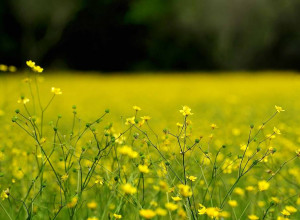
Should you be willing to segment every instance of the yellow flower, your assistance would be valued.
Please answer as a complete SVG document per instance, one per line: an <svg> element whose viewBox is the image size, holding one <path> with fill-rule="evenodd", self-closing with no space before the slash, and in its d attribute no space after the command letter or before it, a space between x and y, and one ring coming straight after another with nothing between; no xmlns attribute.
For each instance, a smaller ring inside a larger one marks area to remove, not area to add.
<svg viewBox="0 0 300 220"><path fill-rule="evenodd" d="M180 113L184 114L182 115L184 116L193 115L193 113L191 113L191 109L187 106L183 106L183 108L184 109L180 110Z"/></svg>
<svg viewBox="0 0 300 220"><path fill-rule="evenodd" d="M6 72L8 70L8 66L3 64L0 64L0 71Z"/></svg>
<svg viewBox="0 0 300 220"><path fill-rule="evenodd" d="M181 201L183 199L177 196L175 197L171 197L173 201Z"/></svg>
<svg viewBox="0 0 300 220"><path fill-rule="evenodd" d="M181 219L187 219L187 215L185 210L182 208L180 208L177 213L179 214L177 215L181 217Z"/></svg>
<svg viewBox="0 0 300 220"><path fill-rule="evenodd" d="M144 116L140 118L143 119L141 120L147 121L151 119L151 117L149 116Z"/></svg>
<svg viewBox="0 0 300 220"><path fill-rule="evenodd" d="M291 213L293 213L297 212L297 209L295 207L291 206L285 206L285 210L286 210Z"/></svg>
<svg viewBox="0 0 300 220"><path fill-rule="evenodd" d="M140 215L146 219L151 219L156 216L156 212L152 211L154 210L148 209L143 209L139 211Z"/></svg>
<svg viewBox="0 0 300 220"><path fill-rule="evenodd" d="M213 129L218 128L216 124L212 123L214 124L211 124L211 128Z"/></svg>
<svg viewBox="0 0 300 220"><path fill-rule="evenodd" d="M199 203L200 209L198 209L198 213L199 215L203 215L206 214L206 207L201 204L200 205Z"/></svg>
<svg viewBox="0 0 300 220"><path fill-rule="evenodd" d="M88 203L87 202L87 207L92 210L95 210L97 207L97 203L93 201Z"/></svg>
<svg viewBox="0 0 300 220"><path fill-rule="evenodd" d="M243 197L245 195L245 191L241 188L240 187L236 187L234 191L234 193L239 195Z"/></svg>
<svg viewBox="0 0 300 220"><path fill-rule="evenodd" d="M238 205L237 201L235 200L229 200L228 203L231 207L237 207Z"/></svg>
<svg viewBox="0 0 300 220"><path fill-rule="evenodd" d="M181 195L184 197L188 197L192 195L192 192L189 186L187 185L182 184L178 185L179 190Z"/></svg>
<svg viewBox="0 0 300 220"><path fill-rule="evenodd" d="M255 190L256 189L252 186L247 186L245 189L250 192Z"/></svg>
<svg viewBox="0 0 300 220"><path fill-rule="evenodd" d="M100 220L96 217L90 217L86 220Z"/></svg>
<svg viewBox="0 0 300 220"><path fill-rule="evenodd" d="M296 152L297 156L300 157L300 150L299 148Z"/></svg>
<svg viewBox="0 0 300 220"><path fill-rule="evenodd" d="M179 128L183 127L183 124L182 124L178 122L177 124L176 122L176 126Z"/></svg>
<svg viewBox="0 0 300 220"><path fill-rule="evenodd" d="M276 203L278 203L276 204L280 203L280 199L276 197L271 197L271 200Z"/></svg>
<svg viewBox="0 0 300 220"><path fill-rule="evenodd" d="M188 176L190 177L186 177L191 181L194 182L197 178L198 177L192 176Z"/></svg>
<svg viewBox="0 0 300 220"><path fill-rule="evenodd" d="M149 169L147 165L141 165L141 163L138 167L138 168L141 173L146 173L144 174L149 173Z"/></svg>
<svg viewBox="0 0 300 220"><path fill-rule="evenodd" d="M132 118L127 118L125 123L126 125L130 125L131 123L131 125L135 124L135 117L130 117Z"/></svg>
<svg viewBox="0 0 300 220"><path fill-rule="evenodd" d="M43 68L39 66L36 66L32 67L32 70L35 72L42 73L43 72Z"/></svg>
<svg viewBox="0 0 300 220"><path fill-rule="evenodd" d="M131 158L136 158L138 157L138 153L136 151L132 150L133 149L129 146L125 145L123 146L119 148L118 147L118 152L124 155L126 155L130 157Z"/></svg>
<svg viewBox="0 0 300 220"><path fill-rule="evenodd" d="M115 213L112 215L117 219L121 219L122 217L123 216Z"/></svg>
<svg viewBox="0 0 300 220"><path fill-rule="evenodd" d="M281 133L279 129L275 127L274 126L273 131L274 133L280 135Z"/></svg>
<svg viewBox="0 0 300 220"><path fill-rule="evenodd" d="M59 88L52 87L51 90L51 92L55 94L56 95L61 95L62 93L61 89Z"/></svg>
<svg viewBox="0 0 300 220"><path fill-rule="evenodd" d="M76 206L78 199L77 197L73 197L69 203L67 205L68 208L72 208Z"/></svg>
<svg viewBox="0 0 300 220"><path fill-rule="evenodd" d="M282 109L282 107L278 106L275 105L275 108L278 113L285 111L285 110Z"/></svg>
<svg viewBox="0 0 300 220"><path fill-rule="evenodd" d="M155 212L156 212L157 215L162 216L166 216L167 215L167 211L166 210L161 208L157 208Z"/></svg>
<svg viewBox="0 0 300 220"><path fill-rule="evenodd" d="M264 207L266 204L266 202L264 201L259 201L257 202L259 207Z"/></svg>
<svg viewBox="0 0 300 220"><path fill-rule="evenodd" d="M34 62L30 60L28 61L26 61L27 66L31 68L33 68L35 66L35 62Z"/></svg>
<svg viewBox="0 0 300 220"><path fill-rule="evenodd" d="M30 100L28 98L22 97L17 101L19 104L27 104Z"/></svg>
<svg viewBox="0 0 300 220"><path fill-rule="evenodd" d="M213 219L218 218L221 212L222 211L218 208L214 207L209 207L207 208L206 209L206 215Z"/></svg>
<svg viewBox="0 0 300 220"><path fill-rule="evenodd" d="M5 189L7 190L3 190L0 196L2 199L3 200L7 199L9 196L9 188Z"/></svg>
<svg viewBox="0 0 300 220"><path fill-rule="evenodd" d="M63 174L65 175L61 176L61 180L64 181L66 181L68 178L69 177L68 174Z"/></svg>
<svg viewBox="0 0 300 220"><path fill-rule="evenodd" d="M103 180L99 179L96 179L95 182L95 184L99 185L97 184L102 185L103 185Z"/></svg>
<svg viewBox="0 0 300 220"><path fill-rule="evenodd" d="M133 109L136 111L141 111L141 108L137 106L133 106Z"/></svg>
<svg viewBox="0 0 300 220"><path fill-rule="evenodd" d="M17 70L18 69L14 66L9 66L8 69L9 72L16 72Z"/></svg>
<svg viewBox="0 0 300 220"><path fill-rule="evenodd" d="M173 211L177 209L178 207L178 205L173 203L168 202L168 203L165 204L165 206L168 210Z"/></svg>
<svg viewBox="0 0 300 220"><path fill-rule="evenodd" d="M131 195L136 193L137 191L137 189L130 184L128 183L127 183L122 186L122 190L123 190L125 194L130 194Z"/></svg>
<svg viewBox="0 0 300 220"><path fill-rule="evenodd" d="M290 212L285 209L280 213L283 214L285 216L290 216L292 214Z"/></svg>
<svg viewBox="0 0 300 220"><path fill-rule="evenodd" d="M258 187L259 191L263 191L268 190L268 189L270 185L271 184L266 181L264 179L263 181L259 181L258 183Z"/></svg>
<svg viewBox="0 0 300 220"><path fill-rule="evenodd" d="M251 214L253 215L248 215L248 218L251 220L259 220L259 217L255 215Z"/></svg>

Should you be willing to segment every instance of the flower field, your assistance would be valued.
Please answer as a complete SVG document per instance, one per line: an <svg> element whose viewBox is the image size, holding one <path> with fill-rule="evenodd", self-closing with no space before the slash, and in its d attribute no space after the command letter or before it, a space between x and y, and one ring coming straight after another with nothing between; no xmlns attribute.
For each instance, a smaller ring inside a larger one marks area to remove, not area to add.
<svg viewBox="0 0 300 220"><path fill-rule="evenodd" d="M5 73L0 76L0 219L86 219L90 220L111 219L268 219L300 219L300 101L300 75L292 72L234 73L197 74L185 73L137 74L133 75L117 73L109 75L79 72L48 72L33 63L27 62L29 71Z"/></svg>

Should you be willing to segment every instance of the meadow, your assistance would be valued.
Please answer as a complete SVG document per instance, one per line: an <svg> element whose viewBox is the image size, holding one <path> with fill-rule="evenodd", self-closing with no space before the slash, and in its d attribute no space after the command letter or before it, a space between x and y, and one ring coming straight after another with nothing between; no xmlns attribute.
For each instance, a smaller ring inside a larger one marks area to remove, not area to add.
<svg viewBox="0 0 300 220"><path fill-rule="evenodd" d="M214 73L177 73L103 74L87 72L31 71L0 74L0 184L1 196L0 219L147 219L300 219L299 209L300 205L300 126L300 75L294 72Z"/></svg>

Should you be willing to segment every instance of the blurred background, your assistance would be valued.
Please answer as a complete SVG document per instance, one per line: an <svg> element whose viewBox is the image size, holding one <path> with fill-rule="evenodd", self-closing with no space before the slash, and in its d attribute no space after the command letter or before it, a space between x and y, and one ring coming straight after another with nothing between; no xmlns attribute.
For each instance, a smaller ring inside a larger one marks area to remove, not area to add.
<svg viewBox="0 0 300 220"><path fill-rule="evenodd" d="M130 0L0 0L0 63L22 67L27 59L31 59L43 66L54 69L92 70L105 72L118 71L187 71L210 70L300 70L300 12L300 1L270 0Z"/></svg>

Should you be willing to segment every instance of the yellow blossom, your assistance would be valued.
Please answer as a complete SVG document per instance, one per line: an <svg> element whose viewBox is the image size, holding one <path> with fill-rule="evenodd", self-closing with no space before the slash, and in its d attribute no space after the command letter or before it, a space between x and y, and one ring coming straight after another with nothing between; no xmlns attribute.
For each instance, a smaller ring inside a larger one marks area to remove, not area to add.
<svg viewBox="0 0 300 220"><path fill-rule="evenodd" d="M22 97L18 100L19 105L20 104L27 104L30 100L28 98Z"/></svg>
<svg viewBox="0 0 300 220"><path fill-rule="evenodd" d="M116 219L121 219L122 217L122 215L114 213L113 215L115 218Z"/></svg>
<svg viewBox="0 0 300 220"><path fill-rule="evenodd" d="M26 61L27 66L31 68L33 68L35 66L35 62L34 62L30 60L28 61Z"/></svg>
<svg viewBox="0 0 300 220"><path fill-rule="evenodd" d="M206 212L206 207L204 205L200 204L199 203L200 209L198 209L198 214L200 215L204 215Z"/></svg>
<svg viewBox="0 0 300 220"><path fill-rule="evenodd" d="M135 123L135 117L129 117L131 118L127 118L125 124L128 125L134 125Z"/></svg>
<svg viewBox="0 0 300 220"><path fill-rule="evenodd" d="M9 195L9 188L7 188L7 189L2 191L0 196L2 199L3 200L7 199Z"/></svg>
<svg viewBox="0 0 300 220"><path fill-rule="evenodd" d="M151 117L149 116L144 116L140 118L143 119L141 120L147 121L151 119Z"/></svg>
<svg viewBox="0 0 300 220"><path fill-rule="evenodd" d="M278 106L275 105L275 108L278 113L285 111L285 110L282 109L282 107Z"/></svg>
<svg viewBox="0 0 300 220"><path fill-rule="evenodd" d="M78 199L77 197L73 197L69 203L67 203L67 207L70 208L74 208L76 206Z"/></svg>
<svg viewBox="0 0 300 220"><path fill-rule="evenodd" d="M141 163L138 167L138 168L141 173L146 173L144 174L149 173L149 169L147 165L141 165Z"/></svg>
<svg viewBox="0 0 300 220"><path fill-rule="evenodd" d="M282 210L281 214L285 216L290 216L292 214L290 212L285 209L283 210Z"/></svg>
<svg viewBox="0 0 300 220"><path fill-rule="evenodd" d="M190 181L194 182L197 178L198 177L193 176L189 176L187 177Z"/></svg>
<svg viewBox="0 0 300 220"><path fill-rule="evenodd" d="M141 108L137 106L133 106L133 109L136 111L141 111Z"/></svg>
<svg viewBox="0 0 300 220"><path fill-rule="evenodd" d="M183 127L183 124L182 124L178 122L177 121L176 126L179 128Z"/></svg>
<svg viewBox="0 0 300 220"><path fill-rule="evenodd" d="M61 95L62 93L61 89L59 88L52 87L51 90L51 92L55 94L56 95Z"/></svg>
<svg viewBox="0 0 300 220"><path fill-rule="evenodd" d="M251 220L259 220L259 217L253 214L252 215L248 215L248 218Z"/></svg>
<svg viewBox="0 0 300 220"><path fill-rule="evenodd" d="M212 123L214 124L211 124L211 128L213 129L218 128L216 124Z"/></svg>
<svg viewBox="0 0 300 220"><path fill-rule="evenodd" d="M183 199L177 196L175 197L171 197L173 201L181 201Z"/></svg>
<svg viewBox="0 0 300 220"><path fill-rule="evenodd" d="M191 113L191 109L187 106L183 106L183 108L184 109L180 110L180 113L184 114L182 115L185 116L193 115L193 113Z"/></svg>
<svg viewBox="0 0 300 220"><path fill-rule="evenodd" d="M87 202L87 207L92 210L95 210L97 207L97 203L93 201L88 203Z"/></svg>
<svg viewBox="0 0 300 220"><path fill-rule="evenodd" d="M258 187L259 191L263 191L268 190L268 189L270 185L271 184L266 181L264 179L263 181L259 181L258 183Z"/></svg>
<svg viewBox="0 0 300 220"><path fill-rule="evenodd" d="M173 211L175 211L178 207L178 205L173 203L168 202L168 203L165 204L165 206L168 210Z"/></svg>
<svg viewBox="0 0 300 220"><path fill-rule="evenodd" d="M146 219L151 219L155 217L156 216L156 212L152 211L154 210L148 209L143 209L139 211L139 214Z"/></svg>
<svg viewBox="0 0 300 220"><path fill-rule="evenodd" d="M285 206L285 210L286 210L291 213L293 213L297 212L297 209L295 207L291 206Z"/></svg>
<svg viewBox="0 0 300 220"><path fill-rule="evenodd" d="M0 64L0 71L6 72L8 70L8 66L3 64Z"/></svg>
<svg viewBox="0 0 300 220"><path fill-rule="evenodd" d="M231 207L237 207L238 205L237 201L235 200L229 200L228 203Z"/></svg>
<svg viewBox="0 0 300 220"><path fill-rule="evenodd" d="M280 135L281 133L279 129L275 127L274 126L273 131L274 133Z"/></svg>
<svg viewBox="0 0 300 220"><path fill-rule="evenodd" d="M67 174L63 174L65 175L61 176L61 180L64 181L66 181L68 179L69 175Z"/></svg>
<svg viewBox="0 0 300 220"><path fill-rule="evenodd" d="M190 197L192 194L192 192L189 186L188 185L180 184L178 186L180 194L184 197Z"/></svg>
<svg viewBox="0 0 300 220"><path fill-rule="evenodd" d="M88 218L86 219L88 220L100 220L96 217L90 217Z"/></svg>
<svg viewBox="0 0 300 220"><path fill-rule="evenodd" d="M125 194L130 194L131 195L136 193L137 191L137 189L130 184L128 183L127 183L122 186L122 190L123 190Z"/></svg>
<svg viewBox="0 0 300 220"><path fill-rule="evenodd" d="M159 209L158 207L155 211L157 215L162 216L166 216L167 215L167 211L164 209L159 207Z"/></svg>

